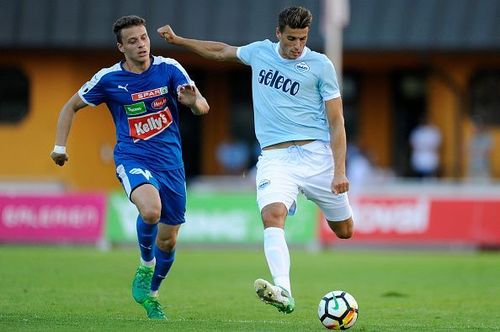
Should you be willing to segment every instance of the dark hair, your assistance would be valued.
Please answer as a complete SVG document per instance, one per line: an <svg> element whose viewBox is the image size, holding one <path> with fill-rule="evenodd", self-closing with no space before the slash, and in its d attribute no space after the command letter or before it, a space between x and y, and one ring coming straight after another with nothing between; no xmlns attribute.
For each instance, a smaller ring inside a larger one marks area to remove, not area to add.
<svg viewBox="0 0 500 332"><path fill-rule="evenodd" d="M278 23L279 31L283 32L286 26L288 26L293 29L303 29L309 27L312 21L312 16L311 12L307 9L303 7L297 6L289 7L285 9L279 14Z"/></svg>
<svg viewBox="0 0 500 332"><path fill-rule="evenodd" d="M116 37L117 42L121 44L122 42L121 30L132 26L145 26L146 24L146 20L138 16L132 15L128 15L130 16L124 16L115 21L113 25L113 31Z"/></svg>

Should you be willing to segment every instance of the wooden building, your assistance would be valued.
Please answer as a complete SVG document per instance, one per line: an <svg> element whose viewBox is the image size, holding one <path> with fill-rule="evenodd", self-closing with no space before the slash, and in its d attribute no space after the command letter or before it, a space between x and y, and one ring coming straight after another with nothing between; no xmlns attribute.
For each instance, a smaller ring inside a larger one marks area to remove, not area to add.
<svg viewBox="0 0 500 332"><path fill-rule="evenodd" d="M183 111L181 128L188 176L223 174L216 157L216 148L225 138L234 137L244 141L252 148L254 144L250 76L249 68L242 65L211 62L167 44L156 35L156 27L170 23L180 35L193 38L219 40L236 46L267 38L273 40L278 11L290 4L300 4L309 8L315 16L308 45L313 50L322 51L324 47L321 31L322 3L318 0L301 1L231 0L140 1L56 0L0 0L2 28L0 32L0 115L0 181L57 181L72 189L85 190L117 188L119 184L115 178L112 151L115 140L114 126L105 106L84 109L77 114L68 145L70 162L62 168L56 167L48 157L53 147L57 116L64 102L101 68L110 66L121 59L111 29L112 22L122 15L133 14L145 17L151 38L153 54L176 58L184 65L211 104L211 113L202 119ZM441 174L443 178L462 179L466 176L468 157L466 146L471 136L472 118L479 116L486 121L495 141L492 160L493 177L500 178L500 14L500 2L493 0L350 0L350 23L344 31L343 74L343 98L349 139L369 152L377 166L392 169L398 177L409 175L409 132L425 113L442 131Z"/></svg>

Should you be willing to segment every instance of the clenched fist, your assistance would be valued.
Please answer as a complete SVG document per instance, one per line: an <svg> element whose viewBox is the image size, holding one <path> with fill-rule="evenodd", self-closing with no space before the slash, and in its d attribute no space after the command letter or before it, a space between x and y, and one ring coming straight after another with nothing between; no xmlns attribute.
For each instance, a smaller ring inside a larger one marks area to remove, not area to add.
<svg viewBox="0 0 500 332"><path fill-rule="evenodd" d="M168 43L175 44L175 39L176 41L177 36L173 31L170 25L165 25L165 26L158 28L157 31L163 39L165 39Z"/></svg>
<svg viewBox="0 0 500 332"><path fill-rule="evenodd" d="M66 153L58 153L53 151L50 155L51 158L57 165L62 166L70 159Z"/></svg>

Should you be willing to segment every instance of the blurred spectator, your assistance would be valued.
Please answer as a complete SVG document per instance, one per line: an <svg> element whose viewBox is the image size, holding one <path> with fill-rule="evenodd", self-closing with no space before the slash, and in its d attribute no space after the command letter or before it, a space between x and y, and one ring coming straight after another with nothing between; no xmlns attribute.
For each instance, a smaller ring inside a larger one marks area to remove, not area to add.
<svg viewBox="0 0 500 332"><path fill-rule="evenodd" d="M369 157L364 151L351 142L348 146L347 163L347 168L346 170L350 185L350 192L358 192L363 186L368 184L373 183L374 178L375 174L375 170Z"/></svg>
<svg viewBox="0 0 500 332"><path fill-rule="evenodd" d="M422 117L420 124L415 127L410 134L410 144L412 149L411 160L411 164L413 175L419 178L429 178L437 176L438 170L440 165L439 154L439 150L442 140L440 130L428 121L427 117Z"/></svg>
<svg viewBox="0 0 500 332"><path fill-rule="evenodd" d="M237 140L231 137L230 137L220 143L217 149L216 153L218 162L223 168L225 174L231 174L235 175L244 173L248 165L250 158L250 150L248 146L245 142Z"/></svg>
<svg viewBox="0 0 500 332"><path fill-rule="evenodd" d="M473 123L473 130L472 135L468 144L468 163L467 174L470 179L482 181L489 181L491 174L490 162L493 144L492 134L487 129L482 119L475 119Z"/></svg>

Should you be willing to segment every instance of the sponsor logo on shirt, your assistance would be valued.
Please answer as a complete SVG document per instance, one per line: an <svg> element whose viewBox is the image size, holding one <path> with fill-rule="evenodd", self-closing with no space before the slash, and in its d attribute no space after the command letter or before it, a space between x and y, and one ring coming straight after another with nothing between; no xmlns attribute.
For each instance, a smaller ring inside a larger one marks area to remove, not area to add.
<svg viewBox="0 0 500 332"><path fill-rule="evenodd" d="M258 83L280 90L293 96L297 94L300 88L300 83L292 80L282 75L278 70L274 71L271 69L267 71L262 69L259 73Z"/></svg>
<svg viewBox="0 0 500 332"><path fill-rule="evenodd" d="M151 103L152 108L156 109L160 109L164 108L167 102L167 98L166 97L162 97L155 100Z"/></svg>
<svg viewBox="0 0 500 332"><path fill-rule="evenodd" d="M117 87L118 89L122 89L126 91L127 92L128 92L128 88L127 90L128 84L124 85L126 86L118 85Z"/></svg>
<svg viewBox="0 0 500 332"><path fill-rule="evenodd" d="M141 116L128 118L129 125L130 135L134 140L134 143L140 140L147 140L159 134L169 127L172 122L172 116L170 111L167 106L164 110L154 113L146 114Z"/></svg>
<svg viewBox="0 0 500 332"><path fill-rule="evenodd" d="M131 95L133 101L138 101L154 97L157 97L168 93L168 88L169 87L166 86L162 87L146 91L135 93Z"/></svg>
<svg viewBox="0 0 500 332"><path fill-rule="evenodd" d="M136 103L129 105L124 105L125 110L127 115L132 116L141 114L146 112L146 107L144 102L138 102L140 103Z"/></svg>

